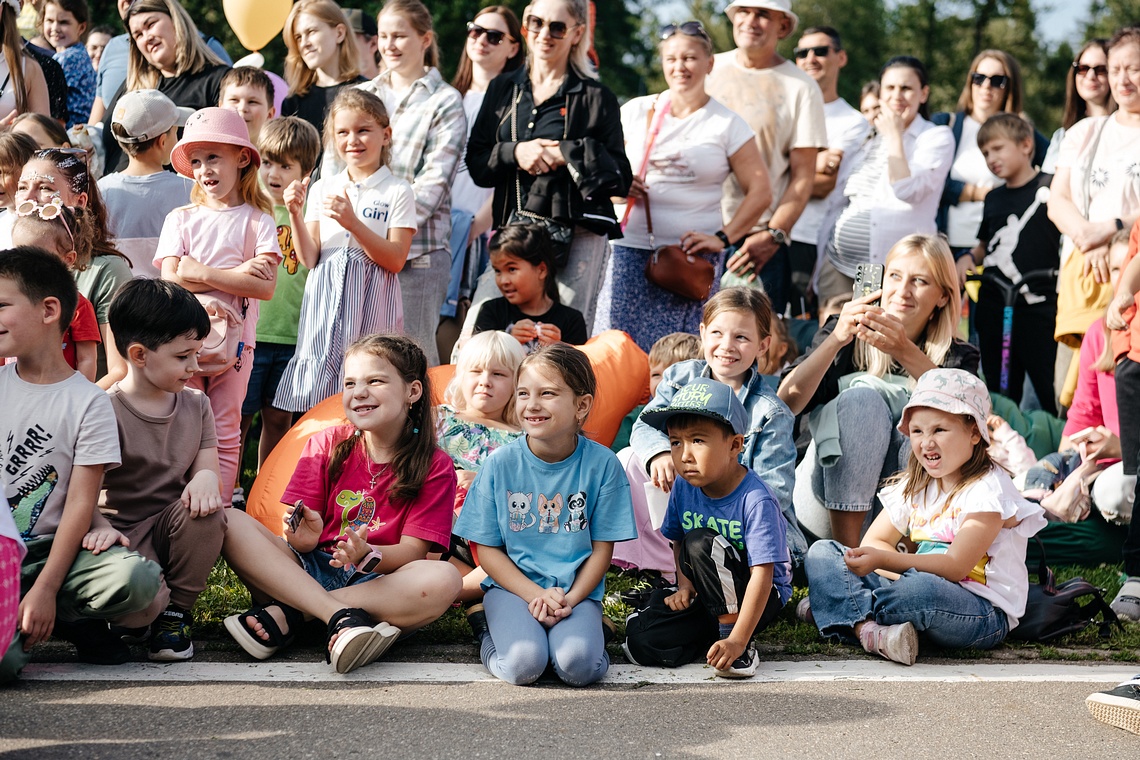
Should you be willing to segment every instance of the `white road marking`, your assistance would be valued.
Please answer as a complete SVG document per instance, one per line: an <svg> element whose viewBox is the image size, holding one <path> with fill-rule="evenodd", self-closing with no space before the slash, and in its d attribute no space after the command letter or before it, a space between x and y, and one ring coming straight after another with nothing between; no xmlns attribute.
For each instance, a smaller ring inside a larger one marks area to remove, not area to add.
<svg viewBox="0 0 1140 760"><path fill-rule="evenodd" d="M20 677L28 681L202 682L280 682L451 683L496 681L480 664L380 662L345 675L338 675L324 663L190 663L135 663L105 667L75 664L33 664L25 668ZM981 663L961 664L918 664L909 668L887 662L864 660L761 663L753 682L856 681L900 682L1042 682L1119 683L1136 676L1140 665L1112 664ZM603 683L609 685L723 683L710 667L694 664L675 669L612 665Z"/></svg>

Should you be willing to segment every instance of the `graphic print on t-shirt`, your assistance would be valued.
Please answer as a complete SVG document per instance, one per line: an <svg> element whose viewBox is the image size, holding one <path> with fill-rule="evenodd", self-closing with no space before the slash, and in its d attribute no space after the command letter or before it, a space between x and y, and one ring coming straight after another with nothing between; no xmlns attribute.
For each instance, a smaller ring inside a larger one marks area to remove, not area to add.
<svg viewBox="0 0 1140 760"><path fill-rule="evenodd" d="M292 233L290 225L277 225L277 235L282 254L282 266L288 275L294 275L298 272L299 266L299 260L294 246Z"/></svg>
<svg viewBox="0 0 1140 760"><path fill-rule="evenodd" d="M705 528L713 530L725 538L737 549L741 551L746 551L744 539L743 524L740 520L730 520L701 512L689 510L684 510L680 516L680 524L685 534L694 529Z"/></svg>
<svg viewBox="0 0 1140 760"><path fill-rule="evenodd" d="M53 436L40 425L35 425L26 430L20 439L10 434L5 442L4 460L6 481L16 487L15 493L8 496L14 520L22 538L29 539L33 536L31 532L59 479L57 471L51 464L37 465L37 461L53 453L54 447L49 443Z"/></svg>
<svg viewBox="0 0 1140 760"><path fill-rule="evenodd" d="M916 554L946 554L956 535L954 526L961 515L961 507L950 505L950 509L945 509L933 515L926 515L915 506L910 521L909 539L917 545ZM963 580L971 580L986 586L986 567L990 559L989 554L985 552Z"/></svg>
<svg viewBox="0 0 1140 760"><path fill-rule="evenodd" d="M647 173L655 175L673 182L684 183L693 182L696 178L696 174L680 151L674 151L664 155L657 155L650 158Z"/></svg>
<svg viewBox="0 0 1140 760"><path fill-rule="evenodd" d="M521 532L537 525L537 532L555 534L560 532L575 533L585 530L590 525L586 513L587 503L585 491L580 491L565 497L560 492L549 497L539 492L536 504L538 515L531 511L535 493L514 492L507 490L508 526L512 532ZM565 523L560 524L559 520L564 504L568 515Z"/></svg>
<svg viewBox="0 0 1140 760"><path fill-rule="evenodd" d="M370 531L377 530L386 523L377 519L377 506L375 501L372 497L364 495L363 491L342 490L337 495L335 500L337 505L342 508L341 519L341 534L349 530L358 531L361 526L368 526Z"/></svg>
<svg viewBox="0 0 1140 760"><path fill-rule="evenodd" d="M1047 185L1037 188L1033 201L1020 217L1014 214L1007 215L1005 226L997 230L990 239L986 257L983 262L986 266L995 266L1013 283L1019 282L1022 276L1013 259L1013 253L1018 247L1022 231L1040 208L1048 202L1050 195L1050 189ZM1029 292L1028 286L1023 285L1020 290L1027 304L1036 304L1044 301L1046 297Z"/></svg>

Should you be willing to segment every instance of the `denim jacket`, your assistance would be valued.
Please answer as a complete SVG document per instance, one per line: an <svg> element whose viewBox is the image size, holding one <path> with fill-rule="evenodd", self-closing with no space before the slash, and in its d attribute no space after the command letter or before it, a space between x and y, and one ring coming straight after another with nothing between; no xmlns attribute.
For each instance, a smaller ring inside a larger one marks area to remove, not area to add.
<svg viewBox="0 0 1140 760"><path fill-rule="evenodd" d="M792 501L795 472L794 416L753 366L747 373L738 395L749 417L749 424L740 461L751 468L768 486L777 498L787 522L787 543L795 566L801 565L807 544L796 519ZM690 360L675 364L666 369L654 396L643 412L668 406L676 392L697 377L712 377L705 360ZM671 453L667 435L639 420L635 422L629 443L647 469L654 456Z"/></svg>

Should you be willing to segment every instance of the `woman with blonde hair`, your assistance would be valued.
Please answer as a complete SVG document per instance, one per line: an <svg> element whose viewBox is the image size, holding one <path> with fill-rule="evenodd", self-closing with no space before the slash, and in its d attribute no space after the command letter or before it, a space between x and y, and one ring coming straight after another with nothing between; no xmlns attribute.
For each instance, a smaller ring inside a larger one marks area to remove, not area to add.
<svg viewBox="0 0 1140 760"><path fill-rule="evenodd" d="M979 371L978 348L955 338L961 307L957 277L947 242L939 235L910 235L897 242L886 256L882 290L851 300L821 327L808 351L784 372L778 394L796 416L832 403L837 429L834 439L843 455L830 457L819 432L798 470L793 498L798 519L819 538L833 538L847 546L856 546L881 479L896 472L905 451L903 435L896 430L897 414L915 381L927 370L937 367Z"/></svg>
<svg viewBox="0 0 1140 760"><path fill-rule="evenodd" d="M359 61L356 37L341 7L331 0L299 0L289 13L282 34L287 50L285 77L290 93L282 102L281 116L296 116L309 122L321 133L329 106L343 86L366 81L359 73Z"/></svg>
<svg viewBox="0 0 1140 760"><path fill-rule="evenodd" d="M498 227L536 216L549 220L568 238L563 247L566 259L559 267L558 279L563 302L582 313L588 326L592 323L609 253L609 240L621 234L610 198L628 196L633 171L626 156L618 100L599 80L589 55L591 35L587 0L535 0L523 15L528 45L527 65L491 83L470 136L467 163L475 184L493 188L492 223ZM483 277L473 300L472 313L477 313L480 300L494 295L493 277Z"/></svg>
<svg viewBox="0 0 1140 760"><path fill-rule="evenodd" d="M221 81L229 67L207 46L190 16L177 0L136 0L130 6L124 19L133 43L129 51L127 79L108 105L104 115L103 140L106 153L105 166L108 173L124 169L128 160L113 135L111 121L119 100L126 92L141 89L158 89L178 106L197 110L218 105Z"/></svg>

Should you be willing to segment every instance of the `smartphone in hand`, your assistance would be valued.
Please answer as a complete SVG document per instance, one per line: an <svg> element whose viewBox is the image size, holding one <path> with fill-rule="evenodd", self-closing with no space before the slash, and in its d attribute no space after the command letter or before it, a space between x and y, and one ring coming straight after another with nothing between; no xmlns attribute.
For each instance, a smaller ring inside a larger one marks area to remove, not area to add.
<svg viewBox="0 0 1140 760"><path fill-rule="evenodd" d="M288 516L287 525L291 531L295 532L302 521L305 507L302 501L298 500L294 505L294 511Z"/></svg>
<svg viewBox="0 0 1140 760"><path fill-rule="evenodd" d="M853 298L861 298L881 289L884 269L882 264L869 264L858 264L853 291ZM879 306L879 300L875 300L872 305Z"/></svg>

